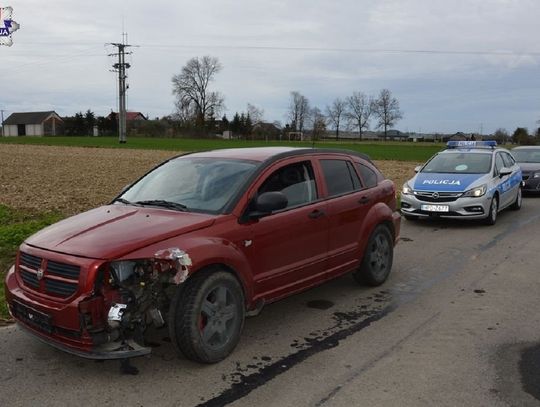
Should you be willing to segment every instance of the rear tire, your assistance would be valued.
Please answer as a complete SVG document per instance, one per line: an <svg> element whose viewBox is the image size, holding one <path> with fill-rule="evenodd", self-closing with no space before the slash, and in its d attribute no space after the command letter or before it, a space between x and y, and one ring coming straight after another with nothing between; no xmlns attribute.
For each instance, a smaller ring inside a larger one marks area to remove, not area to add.
<svg viewBox="0 0 540 407"><path fill-rule="evenodd" d="M518 187L518 191L517 194L516 199L512 205L511 204L511 209L514 210L520 210L522 205L522 191L521 187Z"/></svg>
<svg viewBox="0 0 540 407"><path fill-rule="evenodd" d="M498 212L498 197L499 196L495 195L492 200L489 211L487 216L484 220L485 225L493 225L496 223Z"/></svg>
<svg viewBox="0 0 540 407"><path fill-rule="evenodd" d="M194 361L204 363L215 363L222 360L232 352L238 343L244 323L245 309L243 292L239 282L232 274L218 269L211 269L197 273L186 282L184 287L178 287L171 304L169 315L169 328L171 339L181 353L187 358Z"/></svg>
<svg viewBox="0 0 540 407"><path fill-rule="evenodd" d="M388 227L379 224L372 233L368 241L359 269L352 274L357 282L373 286L378 286L384 283L388 277L392 267L393 257L393 237Z"/></svg>

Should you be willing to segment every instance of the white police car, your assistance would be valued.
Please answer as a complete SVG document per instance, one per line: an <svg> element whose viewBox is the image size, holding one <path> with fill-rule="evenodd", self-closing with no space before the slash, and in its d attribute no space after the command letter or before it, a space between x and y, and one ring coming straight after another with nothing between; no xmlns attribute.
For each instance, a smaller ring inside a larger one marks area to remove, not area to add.
<svg viewBox="0 0 540 407"><path fill-rule="evenodd" d="M404 184L401 196L401 212L406 219L414 219L422 217L440 217L460 219L484 219L485 223L492 225L496 222L498 212L507 207L518 210L522 202L521 185L522 177L521 170L508 150L501 148L497 148L496 141L449 141L447 149L434 155L427 163L415 169L417 173L414 177Z"/></svg>

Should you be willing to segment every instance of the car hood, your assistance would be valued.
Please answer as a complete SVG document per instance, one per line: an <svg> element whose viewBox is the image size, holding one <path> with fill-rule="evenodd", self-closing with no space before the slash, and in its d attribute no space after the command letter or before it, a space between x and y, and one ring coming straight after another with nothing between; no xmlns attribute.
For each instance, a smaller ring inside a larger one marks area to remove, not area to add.
<svg viewBox="0 0 540 407"><path fill-rule="evenodd" d="M148 208L120 205L103 206L66 219L43 229L26 240L26 244L48 250L84 257L102 259L110 259L121 256L154 243L182 234L210 226L214 223L215 216L209 215L152 208Z"/></svg>
<svg viewBox="0 0 540 407"><path fill-rule="evenodd" d="M539 171L540 171L540 163L518 163L522 171L528 173L534 171L534 172Z"/></svg>
<svg viewBox="0 0 540 407"><path fill-rule="evenodd" d="M484 174L465 174L443 173L418 173L411 181L410 185L414 190L427 191L450 192L463 192L469 189L474 182L486 175Z"/></svg>

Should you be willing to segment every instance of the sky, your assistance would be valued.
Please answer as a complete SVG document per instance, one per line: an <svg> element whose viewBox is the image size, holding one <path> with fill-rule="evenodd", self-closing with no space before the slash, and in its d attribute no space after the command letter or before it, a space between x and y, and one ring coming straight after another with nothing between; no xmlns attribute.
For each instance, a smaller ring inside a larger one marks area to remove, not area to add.
<svg viewBox="0 0 540 407"><path fill-rule="evenodd" d="M335 98L345 98L357 90L375 96L386 87L399 101L404 118L394 127L402 131L455 133L459 131L489 134L501 127L511 132L517 127L537 128L540 117L540 47L538 43L539 0L338 0L267 0L141 1L137 0L75 1L0 0L0 7L13 6L13 20L21 25L14 34L12 47L0 46L0 109L5 110L4 117L12 112L54 110L63 116L90 109L100 116L117 109L117 76L109 70L116 59L107 55L116 51L109 43L122 41L122 32L128 32L128 43L135 45L130 56L128 110L142 112L153 118L171 114L174 110L171 77L178 73L190 58L210 55L218 58L224 67L211 84L211 89L224 93L227 117L245 110L248 103L263 109L265 121L286 123L290 92L297 90L323 111Z"/></svg>

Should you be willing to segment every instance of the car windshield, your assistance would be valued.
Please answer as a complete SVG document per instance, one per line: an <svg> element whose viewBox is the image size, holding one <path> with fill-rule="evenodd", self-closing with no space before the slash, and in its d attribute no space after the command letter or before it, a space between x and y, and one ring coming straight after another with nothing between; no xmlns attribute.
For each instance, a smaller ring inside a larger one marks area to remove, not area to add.
<svg viewBox="0 0 540 407"><path fill-rule="evenodd" d="M536 149L518 149L512 150L512 154L517 162L524 163L540 163L540 148Z"/></svg>
<svg viewBox="0 0 540 407"><path fill-rule="evenodd" d="M491 169L491 154L481 153L473 153L453 152L435 155L424 167L421 171L423 173L439 173L474 174L481 174L488 173Z"/></svg>
<svg viewBox="0 0 540 407"><path fill-rule="evenodd" d="M214 158L192 158L187 156L174 159L157 168L145 176L119 197L117 201L127 204L164 207L170 209L215 213L219 212L232 198L256 167L257 163L252 161Z"/></svg>

